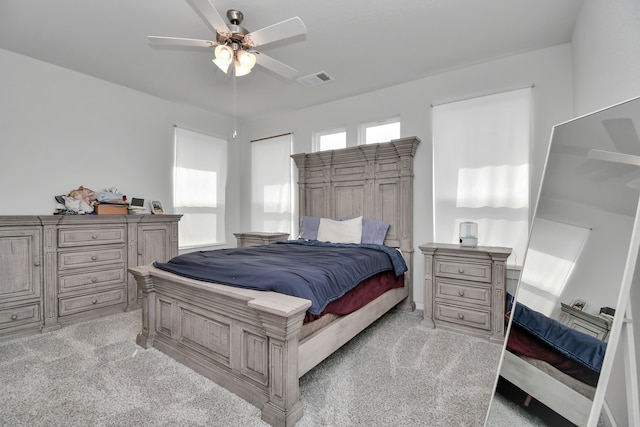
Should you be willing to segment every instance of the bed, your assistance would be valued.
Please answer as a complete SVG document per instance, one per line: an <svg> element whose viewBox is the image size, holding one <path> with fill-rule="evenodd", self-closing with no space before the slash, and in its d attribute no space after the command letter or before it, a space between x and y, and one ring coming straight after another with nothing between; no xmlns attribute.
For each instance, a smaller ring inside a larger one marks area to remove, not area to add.
<svg viewBox="0 0 640 427"><path fill-rule="evenodd" d="M142 330L135 341L144 348L154 347L209 378L260 408L263 420L274 426L292 426L302 417L303 411L299 395L299 378L392 308L414 310L412 283L413 225L413 159L419 142L419 138L411 137L383 143L322 152L292 155L298 169L299 216L342 219L359 217L384 221L390 224L383 243L399 251L407 266L403 287L394 287L361 308L349 314L338 316L328 324L300 339L303 323L313 302L307 299L275 292L235 287L182 276L148 265L129 269L137 281L142 303Z"/></svg>
<svg viewBox="0 0 640 427"><path fill-rule="evenodd" d="M529 398L534 398L576 425L586 425L590 412L606 348L605 342L564 325L554 319L549 318L519 303L515 307L500 373L502 377L528 394L527 406Z"/></svg>

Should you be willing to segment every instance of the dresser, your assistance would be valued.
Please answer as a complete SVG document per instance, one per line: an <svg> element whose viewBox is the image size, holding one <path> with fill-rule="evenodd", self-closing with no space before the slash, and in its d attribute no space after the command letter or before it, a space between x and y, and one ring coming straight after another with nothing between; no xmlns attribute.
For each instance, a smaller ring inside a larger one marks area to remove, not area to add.
<svg viewBox="0 0 640 427"><path fill-rule="evenodd" d="M265 245L273 243L279 240L287 240L289 237L289 233L277 232L240 232L238 233L233 233L237 241L237 247L245 247L252 246Z"/></svg>
<svg viewBox="0 0 640 427"><path fill-rule="evenodd" d="M504 247L463 247L457 244L448 244L430 243L420 246L424 259L424 318L422 323L429 327L444 328L476 336L484 337L496 342L503 342L505 330L506 262L512 250Z"/></svg>
<svg viewBox="0 0 640 427"><path fill-rule="evenodd" d="M166 261L178 254L178 222L181 215L47 215L43 216L0 216L0 337L56 329L66 324L139 307L136 281L127 271L127 267L151 263L155 260Z"/></svg>
<svg viewBox="0 0 640 427"><path fill-rule="evenodd" d="M608 341L608 338L612 323L612 320L603 317L592 315L574 308L567 304L561 303L561 312L559 320L563 324L604 341Z"/></svg>

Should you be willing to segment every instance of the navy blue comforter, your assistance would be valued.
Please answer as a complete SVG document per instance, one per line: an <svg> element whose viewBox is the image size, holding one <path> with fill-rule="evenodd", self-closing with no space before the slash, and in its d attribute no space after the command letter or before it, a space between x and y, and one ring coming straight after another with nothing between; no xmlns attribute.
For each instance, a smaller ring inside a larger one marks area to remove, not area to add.
<svg viewBox="0 0 640 427"><path fill-rule="evenodd" d="M251 289L277 292L307 299L313 302L308 312L318 316L329 303L341 297L363 280L381 272L392 270L398 276L406 271L407 267L401 255L396 249L381 245L365 244L334 244L325 242L300 240L279 241L272 245L193 252L178 256L165 263L154 262L154 266L163 270L194 279Z"/></svg>
<svg viewBox="0 0 640 427"><path fill-rule="evenodd" d="M512 322L558 351L566 357L598 373L600 372L607 344L603 341L574 329L531 309L522 303L517 303Z"/></svg>

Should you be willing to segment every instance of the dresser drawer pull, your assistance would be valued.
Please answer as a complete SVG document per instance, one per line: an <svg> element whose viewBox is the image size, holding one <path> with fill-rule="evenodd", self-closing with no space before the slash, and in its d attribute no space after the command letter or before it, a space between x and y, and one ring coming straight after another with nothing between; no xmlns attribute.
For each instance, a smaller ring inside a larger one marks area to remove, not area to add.
<svg viewBox="0 0 640 427"><path fill-rule="evenodd" d="M458 270L460 274L463 274L464 272L464 268L459 268L459 270Z"/></svg>
<svg viewBox="0 0 640 427"><path fill-rule="evenodd" d="M90 302L94 305L97 304L98 300L96 299L94 299Z"/></svg>
<svg viewBox="0 0 640 427"><path fill-rule="evenodd" d="M94 234L90 237L94 240L98 238L99 237L95 234Z"/></svg>
<svg viewBox="0 0 640 427"><path fill-rule="evenodd" d="M465 295L465 291L463 290L461 290L458 292L459 296L464 297Z"/></svg>
<svg viewBox="0 0 640 427"><path fill-rule="evenodd" d="M91 256L91 260L94 261L98 260L97 259L97 256L95 255L93 256Z"/></svg>
<svg viewBox="0 0 640 427"><path fill-rule="evenodd" d="M14 315L10 315L12 316L10 317L12 321L14 321L18 319L18 315L16 314L12 314Z"/></svg>
<svg viewBox="0 0 640 427"><path fill-rule="evenodd" d="M92 277L91 279L92 283L96 283L98 280L98 278L96 277Z"/></svg>
<svg viewBox="0 0 640 427"><path fill-rule="evenodd" d="M458 313L458 317L460 320L464 320L464 315L462 313Z"/></svg>

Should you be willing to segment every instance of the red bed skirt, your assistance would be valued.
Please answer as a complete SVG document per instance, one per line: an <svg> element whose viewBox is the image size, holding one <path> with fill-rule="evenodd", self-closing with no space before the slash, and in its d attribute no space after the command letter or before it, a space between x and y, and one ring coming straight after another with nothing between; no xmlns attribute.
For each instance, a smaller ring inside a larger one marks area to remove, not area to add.
<svg viewBox="0 0 640 427"><path fill-rule="evenodd" d="M307 313L303 323L311 322L320 318L325 314L330 314L345 315L353 312L361 308L389 290L395 288L399 288L404 286L404 274L398 277L391 271L380 273L365 280L349 291L341 298L330 303L320 315L312 315Z"/></svg>

